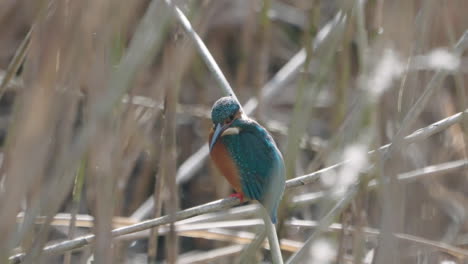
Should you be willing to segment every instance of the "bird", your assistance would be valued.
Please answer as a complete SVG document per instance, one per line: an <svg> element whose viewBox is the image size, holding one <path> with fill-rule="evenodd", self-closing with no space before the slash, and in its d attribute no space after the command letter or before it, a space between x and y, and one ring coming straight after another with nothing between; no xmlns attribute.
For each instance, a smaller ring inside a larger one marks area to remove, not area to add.
<svg viewBox="0 0 468 264"><path fill-rule="evenodd" d="M285 189L285 169L283 157L274 140L267 130L254 120L248 117L243 111L237 100L230 96L219 98L212 107L211 115L213 126L209 135L209 144L210 156L216 166L236 192L230 196L239 198L242 203L245 196L249 199L259 201L267 211L273 224L277 224L277 210Z"/></svg>

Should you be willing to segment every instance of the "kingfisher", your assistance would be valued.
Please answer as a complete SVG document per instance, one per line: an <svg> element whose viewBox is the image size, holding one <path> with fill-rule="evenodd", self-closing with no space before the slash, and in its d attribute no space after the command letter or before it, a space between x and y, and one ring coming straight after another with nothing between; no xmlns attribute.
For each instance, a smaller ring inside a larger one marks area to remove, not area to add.
<svg viewBox="0 0 468 264"><path fill-rule="evenodd" d="M272 137L266 129L245 114L239 104L234 98L229 96L218 99L214 104L211 113L213 125L209 137L209 143L210 155L214 163L236 192L230 196L239 198L242 202L245 196L250 199L259 201L265 208L270 216L272 223L276 224L277 220L277 209L282 198L285 186L285 168L282 155Z"/></svg>

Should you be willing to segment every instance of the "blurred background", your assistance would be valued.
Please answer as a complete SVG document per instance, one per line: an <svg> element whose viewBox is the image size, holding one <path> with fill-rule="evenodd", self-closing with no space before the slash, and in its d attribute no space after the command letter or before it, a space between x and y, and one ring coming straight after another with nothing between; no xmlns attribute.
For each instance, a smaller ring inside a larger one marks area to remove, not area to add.
<svg viewBox="0 0 468 264"><path fill-rule="evenodd" d="M257 204L249 203L227 210L226 206L217 206L212 213L189 218L180 214L176 225L149 226L115 238L112 230L166 215L171 222L178 211L227 197L233 191L208 158L207 139L211 126L210 113L212 104L227 93L203 50L181 22L188 20L228 81L248 114L271 132L284 156L288 180L305 175L304 181L291 182L284 196L279 215L278 233L285 261L300 249L303 254L290 263L466 263L468 256L468 170L467 151L468 47L468 4L467 0L392 0L335 0L191 1L125 0L78 1L62 0L12 1L0 1L0 234L0 262L51 263L235 263L263 224L256 214ZM273 262L266 246L249 259L251 263ZM89 234L96 235L79 240L72 239Z"/></svg>

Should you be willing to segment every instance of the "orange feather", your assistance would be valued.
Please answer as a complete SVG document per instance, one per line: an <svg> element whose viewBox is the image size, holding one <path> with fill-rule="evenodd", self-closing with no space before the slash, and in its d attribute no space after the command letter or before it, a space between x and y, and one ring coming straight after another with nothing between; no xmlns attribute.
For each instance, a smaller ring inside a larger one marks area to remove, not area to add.
<svg viewBox="0 0 468 264"><path fill-rule="evenodd" d="M241 186L239 173L237 168L228 151L221 141L220 137L213 147L210 153L211 157L214 162L216 166L234 189L238 193L243 194ZM214 132L212 129L209 136L209 141L210 143Z"/></svg>

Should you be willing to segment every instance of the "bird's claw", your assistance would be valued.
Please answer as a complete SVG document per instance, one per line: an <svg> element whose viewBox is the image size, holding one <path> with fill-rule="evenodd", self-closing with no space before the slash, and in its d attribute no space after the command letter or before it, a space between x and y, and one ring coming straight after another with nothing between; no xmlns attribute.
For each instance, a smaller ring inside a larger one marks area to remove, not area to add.
<svg viewBox="0 0 468 264"><path fill-rule="evenodd" d="M234 193L229 196L232 197L236 198L240 200L240 202L243 202L244 198L243 194L241 193Z"/></svg>

